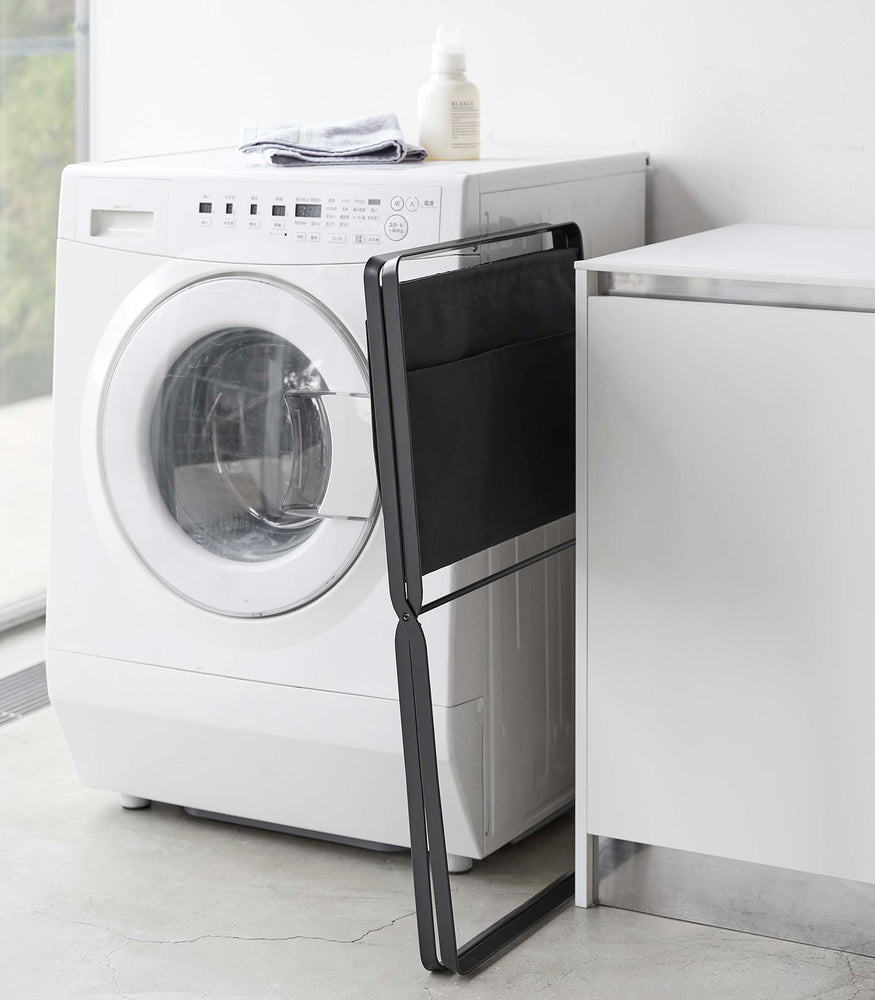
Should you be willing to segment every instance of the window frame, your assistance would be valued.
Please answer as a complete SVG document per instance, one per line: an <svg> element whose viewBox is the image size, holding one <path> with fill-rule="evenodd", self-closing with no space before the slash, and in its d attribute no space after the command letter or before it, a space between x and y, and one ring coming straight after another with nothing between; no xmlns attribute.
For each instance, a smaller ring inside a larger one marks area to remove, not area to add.
<svg viewBox="0 0 875 1000"><path fill-rule="evenodd" d="M74 7L73 36L51 35L2 39L2 56L20 56L35 53L56 53L73 51L75 55L75 150L76 162L88 160L90 145L90 0L75 0ZM44 617L46 608L46 593L30 595L0 608L0 635L19 626Z"/></svg>

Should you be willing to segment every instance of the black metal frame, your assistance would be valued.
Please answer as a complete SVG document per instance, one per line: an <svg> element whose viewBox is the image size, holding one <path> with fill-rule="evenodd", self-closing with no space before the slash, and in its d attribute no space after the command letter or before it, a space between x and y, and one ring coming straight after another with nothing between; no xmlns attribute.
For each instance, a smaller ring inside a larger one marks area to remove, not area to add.
<svg viewBox="0 0 875 1000"><path fill-rule="evenodd" d="M421 615L571 547L575 540L566 541L455 591L424 604L401 303L399 267L403 260L535 236L552 236L554 247L574 249L582 256L582 237L575 223L525 227L474 238L447 242L370 258L365 269L365 290L375 443L385 528L390 596L398 618L395 643L420 956L424 967L430 971L449 970L462 975L472 972L566 902L574 893L574 871L562 876L462 946L457 947L440 792L426 639L419 621Z"/></svg>

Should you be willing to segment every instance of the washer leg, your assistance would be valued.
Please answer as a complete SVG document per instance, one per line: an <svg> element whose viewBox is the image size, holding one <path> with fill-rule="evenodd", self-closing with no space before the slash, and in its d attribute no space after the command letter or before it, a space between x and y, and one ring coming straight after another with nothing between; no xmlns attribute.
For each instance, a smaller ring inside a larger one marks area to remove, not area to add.
<svg viewBox="0 0 875 1000"><path fill-rule="evenodd" d="M460 874L469 871L473 865L473 859L466 857L448 853L447 858L448 869L451 874Z"/></svg>
<svg viewBox="0 0 875 1000"><path fill-rule="evenodd" d="M147 808L151 806L151 800L127 794L121 793L120 798L122 807L129 810L138 810Z"/></svg>

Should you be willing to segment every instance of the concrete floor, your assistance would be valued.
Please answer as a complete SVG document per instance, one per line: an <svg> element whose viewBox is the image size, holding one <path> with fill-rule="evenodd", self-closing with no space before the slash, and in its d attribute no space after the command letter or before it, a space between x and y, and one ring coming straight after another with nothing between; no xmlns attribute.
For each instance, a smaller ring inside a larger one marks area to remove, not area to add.
<svg viewBox="0 0 875 1000"><path fill-rule="evenodd" d="M875 960L602 907L589 911L568 908L493 965L468 980L425 973L418 964L408 855L381 854L190 818L176 807L156 806L145 812L124 812L113 795L80 787L50 708L0 728L0 998L12 1000L125 997L302 1000L422 1000L439 997L582 1000L865 1000L875 997ZM511 907L547 878L570 846L570 823L560 823L453 880L465 931Z"/></svg>

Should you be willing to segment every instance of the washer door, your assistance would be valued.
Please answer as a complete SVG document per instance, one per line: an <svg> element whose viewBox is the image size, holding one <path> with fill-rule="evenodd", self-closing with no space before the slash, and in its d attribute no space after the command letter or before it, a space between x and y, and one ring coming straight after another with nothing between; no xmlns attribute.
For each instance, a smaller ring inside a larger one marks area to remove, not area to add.
<svg viewBox="0 0 875 1000"><path fill-rule="evenodd" d="M121 352L108 383L103 406L102 451L105 482L118 520L144 562L172 589L198 606L232 616L265 616L290 610L318 598L343 576L365 544L375 518L377 503L365 358L335 315L302 290L265 278L239 276L210 279L193 284L163 300L138 324Z"/></svg>

